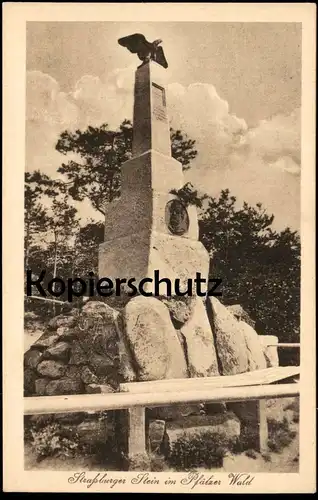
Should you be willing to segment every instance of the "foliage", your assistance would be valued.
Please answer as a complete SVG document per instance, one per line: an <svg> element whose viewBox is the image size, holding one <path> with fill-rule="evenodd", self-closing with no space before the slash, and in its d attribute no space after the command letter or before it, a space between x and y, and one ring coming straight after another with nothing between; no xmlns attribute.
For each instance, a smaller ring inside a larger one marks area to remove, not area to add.
<svg viewBox="0 0 318 500"><path fill-rule="evenodd" d="M272 229L274 215L269 216L259 203L254 207L244 203L242 208L237 208L235 196L230 196L229 190L223 190L218 198L209 198L207 210L203 214L200 224L200 238L210 254L210 273L212 278L216 277L222 279L223 294L222 300L226 305L238 303L256 320L256 328L260 334L278 335L280 342L299 341L300 309L300 242L299 235L288 228L278 233Z"/></svg>
<svg viewBox="0 0 318 500"><path fill-rule="evenodd" d="M225 433L209 431L206 431L199 434L192 436L189 435L185 432L173 443L169 458L169 464L178 470L187 470L199 467L205 467L209 468L222 466L223 459L231 446Z"/></svg>
<svg viewBox="0 0 318 500"><path fill-rule="evenodd" d="M58 180L53 180L48 176L38 171L31 173L27 172L25 175L25 225L27 242L25 246L32 246L33 252L28 251L29 257L34 255L36 261L36 254L44 251L51 244L54 248L66 243L76 230L77 218L76 220L77 211L75 207L71 205L65 184ZM51 254L51 249L49 249L48 256ZM43 238L38 238L40 234Z"/></svg>
<svg viewBox="0 0 318 500"><path fill-rule="evenodd" d="M86 280L90 271L94 272L98 277L98 252L99 244L103 242L104 234L103 223L90 220L86 225L79 226L74 225L75 234L72 241L69 237L62 241L58 240L56 275L65 281L69 278L81 277ZM45 248L38 247L39 251L33 254L29 261L29 268L33 270L34 276L38 276L43 268L47 271L43 283L43 288L47 290L47 285L54 275L54 245L51 241ZM27 299L25 306L27 311L31 310L36 312L42 318L46 318L54 313L51 303ZM61 313L66 310L67 304L63 308L55 303L55 313ZM72 305L75 306L81 304L82 298L78 298L74 297ZM59 300L66 300L66 292L57 298ZM35 295L35 287L33 292Z"/></svg>
<svg viewBox="0 0 318 500"><path fill-rule="evenodd" d="M181 189L177 190L171 190L170 192L178 197L186 206L190 205L194 205L198 208L202 208L203 201L209 197L206 195L199 195L198 191L194 189L193 185L189 182L188 181Z"/></svg>
<svg viewBox="0 0 318 500"><path fill-rule="evenodd" d="M88 127L85 131L77 130L75 132L63 131L56 145L56 150L65 155L72 152L79 160L71 159L67 163L63 163L58 172L66 176L69 182L68 193L74 200L81 201L85 198L89 199L94 209L105 215L105 204L111 202L120 196L120 169L122 164L131 158L132 152L132 126L130 121L124 120L117 131L110 130L107 124L97 127ZM175 131L171 128L171 144L172 156L182 163L184 170L190 169L190 161L196 157L197 152L194 148L195 143L179 130Z"/></svg>
<svg viewBox="0 0 318 500"><path fill-rule="evenodd" d="M24 223L25 235L24 239L25 255L25 267L28 268L30 255L37 251L36 241L40 241L47 228L48 220L45 210L41 202L41 198L43 194L43 190L40 184L34 181L34 174L27 172L25 175L25 185L24 208Z"/></svg>
<svg viewBox="0 0 318 500"><path fill-rule="evenodd" d="M49 253L48 258L47 267L52 268L53 279L57 277L59 268L70 262L72 263L73 249L71 245L72 238L77 228L77 224L76 215L77 211L75 207L69 206L68 196L64 195L62 199L59 199L55 196L53 197L51 207L51 215L49 219L49 231L52 236L52 243L50 243L48 249ZM54 291L58 293L58 289L54 286Z"/></svg>
<svg viewBox="0 0 318 500"><path fill-rule="evenodd" d="M181 163L184 171L188 170L191 165L191 161L196 158L198 153L195 147L196 141L188 138L182 131L170 128L171 150L172 157Z"/></svg>
<svg viewBox="0 0 318 500"><path fill-rule="evenodd" d="M296 436L296 432L291 429L288 421L285 417L282 422L272 419L268 419L268 432L269 436L268 441L268 446L270 450L278 453L282 451L282 449L290 444Z"/></svg>
<svg viewBox="0 0 318 500"><path fill-rule="evenodd" d="M70 433L57 423L50 423L50 424L39 429L31 428L30 431L32 437L31 444L36 454L38 461L42 460L47 457L56 456L63 456L70 457L75 455L75 454L80 448L78 436L75 432Z"/></svg>
<svg viewBox="0 0 318 500"><path fill-rule="evenodd" d="M132 140L132 128L130 123L126 119L120 126L119 131L113 131L108 129L108 125L105 124L98 128L89 126L85 131L76 130L76 132L63 131L56 145L56 150L65 155L70 152L74 153L79 157L80 161L71 160L58 169L59 173L65 174L71 185L68 192L74 200L81 201L85 198L90 199L93 207L104 215L105 211L104 206L105 202L111 202L119 196L120 188L120 166L126 161L131 158Z"/></svg>
<svg viewBox="0 0 318 500"><path fill-rule="evenodd" d="M47 272L42 283L45 289L48 282L56 277L66 278L72 275L74 244L74 236L78 230L77 209L71 204L66 185L59 180L54 180L39 171L34 171L25 175L25 269L31 269L36 277L43 269ZM58 308L55 304L26 299L26 310L34 310L43 317L55 313ZM32 287L32 294L37 295L36 287ZM54 289L58 294L59 290L55 284Z"/></svg>
<svg viewBox="0 0 318 500"><path fill-rule="evenodd" d="M80 276L84 278L88 277L88 272L93 272L98 277L98 254L99 246L104 240L104 225L100 222L96 222L92 220L87 221L85 226L80 227L77 233L74 246L73 259L74 276Z"/></svg>

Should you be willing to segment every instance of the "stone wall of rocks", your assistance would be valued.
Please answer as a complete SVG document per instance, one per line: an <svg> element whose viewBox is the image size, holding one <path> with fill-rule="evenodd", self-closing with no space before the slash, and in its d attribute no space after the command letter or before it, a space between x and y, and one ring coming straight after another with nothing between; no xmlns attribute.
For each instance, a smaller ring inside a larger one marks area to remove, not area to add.
<svg viewBox="0 0 318 500"><path fill-rule="evenodd" d="M31 347L24 355L25 377L25 395L52 395L109 392L115 391L122 380L133 380L135 376L120 337L117 321L119 313L105 303L92 301L85 305L81 311L73 310L68 314L57 316L50 321L45 332Z"/></svg>

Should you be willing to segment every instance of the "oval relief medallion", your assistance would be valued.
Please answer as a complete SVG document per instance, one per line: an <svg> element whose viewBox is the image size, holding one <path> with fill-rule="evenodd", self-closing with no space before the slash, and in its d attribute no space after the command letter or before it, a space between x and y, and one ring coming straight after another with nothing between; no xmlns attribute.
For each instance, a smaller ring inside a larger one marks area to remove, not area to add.
<svg viewBox="0 0 318 500"><path fill-rule="evenodd" d="M166 206L165 213L166 223L168 228L171 233L179 236L184 234L188 231L189 227L189 218L187 210L185 206L180 201L175 199L168 202Z"/></svg>

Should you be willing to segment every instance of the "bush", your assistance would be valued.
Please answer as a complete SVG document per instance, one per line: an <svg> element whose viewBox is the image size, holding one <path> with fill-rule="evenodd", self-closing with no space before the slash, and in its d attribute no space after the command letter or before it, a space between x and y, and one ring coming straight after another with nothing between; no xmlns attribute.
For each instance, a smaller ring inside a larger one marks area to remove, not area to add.
<svg viewBox="0 0 318 500"><path fill-rule="evenodd" d="M37 457L38 461L42 460L47 457L60 456L73 457L80 448L78 437L76 432L67 431L58 424L52 423L39 429L34 428L30 428L29 431L32 437L31 438L30 443Z"/></svg>
<svg viewBox="0 0 318 500"><path fill-rule="evenodd" d="M285 417L281 423L275 420L269 419L268 422L268 432L269 436L268 441L268 446L270 450L278 453L282 451L282 449L290 444L296 436L296 432L291 430L289 427L288 421Z"/></svg>
<svg viewBox="0 0 318 500"><path fill-rule="evenodd" d="M230 447L226 434L222 434L218 432L207 431L199 434L190 436L185 432L173 443L168 460L170 465L178 470L187 470L203 466L208 468L213 467L222 467L223 459Z"/></svg>

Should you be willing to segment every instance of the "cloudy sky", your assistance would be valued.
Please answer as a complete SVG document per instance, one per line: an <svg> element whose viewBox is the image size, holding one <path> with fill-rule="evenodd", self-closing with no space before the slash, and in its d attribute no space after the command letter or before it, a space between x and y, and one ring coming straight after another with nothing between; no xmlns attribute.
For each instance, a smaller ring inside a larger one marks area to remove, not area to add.
<svg viewBox="0 0 318 500"><path fill-rule="evenodd" d="M136 57L117 44L117 38L140 31L150 40L161 38L169 65L167 72L169 113L172 125L180 128L197 141L198 156L186 178L202 191L214 196L227 187L240 200L254 204L262 202L267 211L275 214L275 225L279 230L287 226L299 230L300 216L300 103L301 91L301 25L293 23L183 23L47 22L32 22L27 25L27 103L26 130L26 168L30 170L39 169L54 177L58 166L66 159L53 149L61 131L106 123L115 128L125 118L132 119L133 87L134 71L138 62Z"/></svg>

